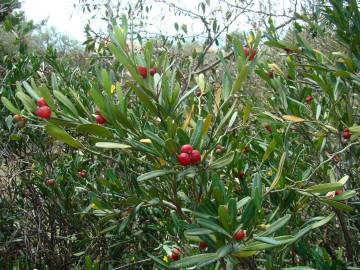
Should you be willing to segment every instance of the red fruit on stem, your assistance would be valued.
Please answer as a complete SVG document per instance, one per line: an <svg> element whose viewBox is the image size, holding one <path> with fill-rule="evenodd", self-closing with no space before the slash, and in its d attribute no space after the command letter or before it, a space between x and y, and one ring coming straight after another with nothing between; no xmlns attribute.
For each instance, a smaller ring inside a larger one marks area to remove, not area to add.
<svg viewBox="0 0 360 270"><path fill-rule="evenodd" d="M191 164L198 164L201 160L201 155L199 151L197 150L193 150L191 154Z"/></svg>
<svg viewBox="0 0 360 270"><path fill-rule="evenodd" d="M306 101L308 104L312 104L311 103L313 99L313 97L311 95L306 97Z"/></svg>
<svg viewBox="0 0 360 270"><path fill-rule="evenodd" d="M291 54L293 51L291 49L287 48L283 49L285 50L287 54Z"/></svg>
<svg viewBox="0 0 360 270"><path fill-rule="evenodd" d="M171 256L172 260L176 261L177 260L180 258L181 252L178 248L174 248L171 253Z"/></svg>
<svg viewBox="0 0 360 270"><path fill-rule="evenodd" d="M249 48L245 46L243 48L244 53L247 58L249 57L249 60L252 61L253 61L256 55L256 50L252 49L249 50Z"/></svg>
<svg viewBox="0 0 360 270"><path fill-rule="evenodd" d="M137 66L137 70L140 75L145 79L147 76L147 71L146 67L142 66Z"/></svg>
<svg viewBox="0 0 360 270"><path fill-rule="evenodd" d="M245 235L245 231L241 230L240 230L236 232L234 236L235 240L240 241L244 239Z"/></svg>
<svg viewBox="0 0 360 270"><path fill-rule="evenodd" d="M267 74L269 78L274 78L274 74L273 70L269 70Z"/></svg>
<svg viewBox="0 0 360 270"><path fill-rule="evenodd" d="M154 76L155 72L156 74L156 69L157 68L153 67L151 68L150 69L150 75L153 76Z"/></svg>
<svg viewBox="0 0 360 270"><path fill-rule="evenodd" d="M215 149L215 151L216 154L220 154L224 151L223 150L222 148L219 148Z"/></svg>
<svg viewBox="0 0 360 270"><path fill-rule="evenodd" d="M340 189L337 189L335 192L335 194L336 196L341 194L344 192Z"/></svg>
<svg viewBox="0 0 360 270"><path fill-rule="evenodd" d="M98 124L102 124L106 123L106 119L100 114L97 114L96 117L96 121Z"/></svg>
<svg viewBox="0 0 360 270"><path fill-rule="evenodd" d="M205 241L200 241L199 245L199 249L202 250L207 248L208 246Z"/></svg>
<svg viewBox="0 0 360 270"><path fill-rule="evenodd" d="M53 186L55 183L55 179L47 179L46 181L46 185L49 186Z"/></svg>
<svg viewBox="0 0 360 270"><path fill-rule="evenodd" d="M270 123L265 122L263 125L263 126L270 134L272 131L272 130L269 124Z"/></svg>
<svg viewBox="0 0 360 270"><path fill-rule="evenodd" d="M179 163L183 166L187 166L190 165L191 161L191 158L189 154L185 153L182 153L178 155L178 159Z"/></svg>
<svg viewBox="0 0 360 270"><path fill-rule="evenodd" d="M352 134L350 132L348 128L345 128L342 133L342 137L346 140L350 139Z"/></svg>
<svg viewBox="0 0 360 270"><path fill-rule="evenodd" d="M48 106L48 105L45 100L44 97L40 97L37 101L37 104L39 107Z"/></svg>
<svg viewBox="0 0 360 270"><path fill-rule="evenodd" d="M36 111L36 115L41 118L48 119L51 117L51 112L52 114L51 108L47 106L41 106L43 107L38 107L38 109Z"/></svg>
<svg viewBox="0 0 360 270"><path fill-rule="evenodd" d="M240 171L238 175L240 179L243 179L245 176L245 172L244 171Z"/></svg>
<svg viewBox="0 0 360 270"><path fill-rule="evenodd" d="M181 153L186 153L191 154L193 150L193 146L189 144L186 144L182 146L181 149Z"/></svg>
<svg viewBox="0 0 360 270"><path fill-rule="evenodd" d="M83 178L86 177L86 173L87 174L85 170L81 170L79 173L79 176Z"/></svg>
<svg viewBox="0 0 360 270"><path fill-rule="evenodd" d="M18 123L16 122L22 121L24 117L21 115L19 114L17 114L13 116L13 122Z"/></svg>

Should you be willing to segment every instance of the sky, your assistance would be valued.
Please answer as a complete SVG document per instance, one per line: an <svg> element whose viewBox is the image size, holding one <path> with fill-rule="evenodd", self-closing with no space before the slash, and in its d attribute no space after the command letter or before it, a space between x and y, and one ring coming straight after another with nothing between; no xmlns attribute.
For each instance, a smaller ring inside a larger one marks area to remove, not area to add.
<svg viewBox="0 0 360 270"><path fill-rule="evenodd" d="M47 26L55 27L58 31L66 34L76 39L81 42L85 40L84 26L90 18L89 15L85 15L79 10L74 8L74 4L78 3L79 0L22 0L22 8L25 12L26 17L37 22L47 19ZM181 26L183 22L187 24L189 32L196 33L202 32L203 25L197 21L189 21L189 18L176 16L172 13L166 12L168 10L164 4L155 4L150 13L152 23L146 30L157 33L161 32L168 35L172 35L176 34L176 30L174 28L174 23L178 21ZM182 6L188 8L196 8L197 3L201 0L173 0L178 6ZM106 29L104 22L99 19L90 21L92 25L101 29ZM244 29L250 28L250 26L246 24L246 18L240 18L240 26L234 26ZM277 2L282 7L287 7L289 0L278 0ZM166 15L166 22L159 19L162 15ZM218 1L216 0L211 0L211 4L217 5ZM120 0L120 2L125 2L124 0ZM262 1L258 0L258 4Z"/></svg>
<svg viewBox="0 0 360 270"><path fill-rule="evenodd" d="M36 22L40 22L41 20L48 19L47 26L52 26L59 30L60 32L68 34L73 37L81 40L84 35L83 30L86 19L79 12L74 9L73 4L78 0L23 0L21 9L25 11L25 15L28 19L32 19Z"/></svg>

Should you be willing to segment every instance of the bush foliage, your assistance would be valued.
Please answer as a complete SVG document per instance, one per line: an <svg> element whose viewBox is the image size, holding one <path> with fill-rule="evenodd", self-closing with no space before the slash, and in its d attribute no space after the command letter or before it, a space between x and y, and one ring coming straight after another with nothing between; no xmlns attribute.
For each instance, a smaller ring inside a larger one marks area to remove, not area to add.
<svg viewBox="0 0 360 270"><path fill-rule="evenodd" d="M190 54L153 40L143 41L140 48L129 46L132 28L126 16L110 27L109 40L101 45L95 55L75 49L76 57L60 53L54 45L40 51L28 51L26 38L36 26L11 10L6 16L0 15L4 36L13 35L16 48L5 54L0 53L2 137L1 141L0 194L0 264L5 269L221 269L358 269L360 254L359 153L360 23L359 8L356 0L343 1L333 0L320 6L312 16L298 14L284 39L269 16L266 31L228 34L225 49L206 57L208 47L201 56L195 45ZM200 152L201 162L179 161L181 147L187 143ZM49 117L38 111L46 105L51 113ZM204 62L194 69L193 63L199 59Z"/></svg>

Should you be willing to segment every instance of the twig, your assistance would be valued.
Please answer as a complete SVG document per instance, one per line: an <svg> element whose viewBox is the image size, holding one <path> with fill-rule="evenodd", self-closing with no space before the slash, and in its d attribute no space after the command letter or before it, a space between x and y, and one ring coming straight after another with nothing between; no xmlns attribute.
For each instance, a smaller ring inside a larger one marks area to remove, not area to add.
<svg viewBox="0 0 360 270"><path fill-rule="evenodd" d="M117 270L126 268L132 265L140 264L151 261L151 259L149 258L142 260L131 263L126 264L116 268L113 269L116 270Z"/></svg>
<svg viewBox="0 0 360 270"><path fill-rule="evenodd" d="M359 145L360 143L360 141L356 142L355 142L348 145L341 150L332 154L328 159L320 163L306 179L302 181L308 181L315 173L319 168L325 164L330 161L337 155L345 151L349 148L355 145Z"/></svg>

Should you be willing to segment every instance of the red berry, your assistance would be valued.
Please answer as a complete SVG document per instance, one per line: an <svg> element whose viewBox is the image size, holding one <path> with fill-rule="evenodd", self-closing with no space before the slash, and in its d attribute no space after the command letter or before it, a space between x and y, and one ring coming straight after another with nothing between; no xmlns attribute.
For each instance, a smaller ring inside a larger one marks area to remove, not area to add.
<svg viewBox="0 0 360 270"><path fill-rule="evenodd" d="M343 130L342 137L346 140L350 139L351 135L352 135L349 130L350 129L346 128Z"/></svg>
<svg viewBox="0 0 360 270"><path fill-rule="evenodd" d="M244 171L240 171L238 175L240 179L243 179L245 176L245 172Z"/></svg>
<svg viewBox="0 0 360 270"><path fill-rule="evenodd" d="M270 134L272 131L272 130L269 124L270 123L265 122L263 125L263 126Z"/></svg>
<svg viewBox="0 0 360 270"><path fill-rule="evenodd" d="M337 189L335 192L335 195L339 195L342 194L343 191L341 189Z"/></svg>
<svg viewBox="0 0 360 270"><path fill-rule="evenodd" d="M240 230L236 232L234 236L235 240L240 241L244 239L245 235L245 231L244 230Z"/></svg>
<svg viewBox="0 0 360 270"><path fill-rule="evenodd" d="M47 179L46 181L46 185L49 186L53 186L55 183L55 179Z"/></svg>
<svg viewBox="0 0 360 270"><path fill-rule="evenodd" d="M223 150L222 148L219 148L215 149L215 151L216 154L220 154L224 151Z"/></svg>
<svg viewBox="0 0 360 270"><path fill-rule="evenodd" d="M98 124L102 124L106 123L106 119L100 114L97 114L96 117L96 121Z"/></svg>
<svg viewBox="0 0 360 270"><path fill-rule="evenodd" d="M147 76L147 71L146 67L142 66L137 66L137 70L140 75L145 79Z"/></svg>
<svg viewBox="0 0 360 270"><path fill-rule="evenodd" d="M311 103L313 99L313 97L311 96L307 96L306 98L306 102L309 104L311 104Z"/></svg>
<svg viewBox="0 0 360 270"><path fill-rule="evenodd" d="M207 248L208 246L205 241L201 241L199 244L199 249L202 250Z"/></svg>
<svg viewBox="0 0 360 270"><path fill-rule="evenodd" d="M24 118L22 115L18 114L17 114L13 116L13 122L16 123L23 120Z"/></svg>
<svg viewBox="0 0 360 270"><path fill-rule="evenodd" d="M49 119L51 116L51 112L52 114L51 108L47 106L41 106L43 107L38 107L38 109L36 111L36 115L40 117L40 118Z"/></svg>
<svg viewBox="0 0 360 270"><path fill-rule="evenodd" d="M156 74L156 69L157 68L153 67L151 68L150 69L150 75L153 76L154 76L155 72Z"/></svg>
<svg viewBox="0 0 360 270"><path fill-rule="evenodd" d="M198 164L201 160L201 155L199 151L197 150L193 150L191 154L191 164Z"/></svg>
<svg viewBox="0 0 360 270"><path fill-rule="evenodd" d="M79 173L79 176L83 178L86 177L86 171L85 170L81 170Z"/></svg>
<svg viewBox="0 0 360 270"><path fill-rule="evenodd" d="M287 54L291 54L293 51L291 49L287 48L283 49L285 50Z"/></svg>
<svg viewBox="0 0 360 270"><path fill-rule="evenodd" d="M37 101L37 104L39 107L48 106L48 105L45 100L44 97L40 97Z"/></svg>
<svg viewBox="0 0 360 270"><path fill-rule="evenodd" d="M185 153L182 153L178 155L178 159L179 163L183 166L187 166L190 165L191 161L191 158L189 154Z"/></svg>
<svg viewBox="0 0 360 270"><path fill-rule="evenodd" d="M274 78L274 74L273 70L269 70L267 74L269 78Z"/></svg>
<svg viewBox="0 0 360 270"><path fill-rule="evenodd" d="M181 149L181 153L186 153L191 154L193 150L193 146L189 144L186 144L182 146Z"/></svg>
<svg viewBox="0 0 360 270"><path fill-rule="evenodd" d="M172 260L176 261L177 260L180 258L181 252L178 248L174 248L171 253L171 256Z"/></svg>

